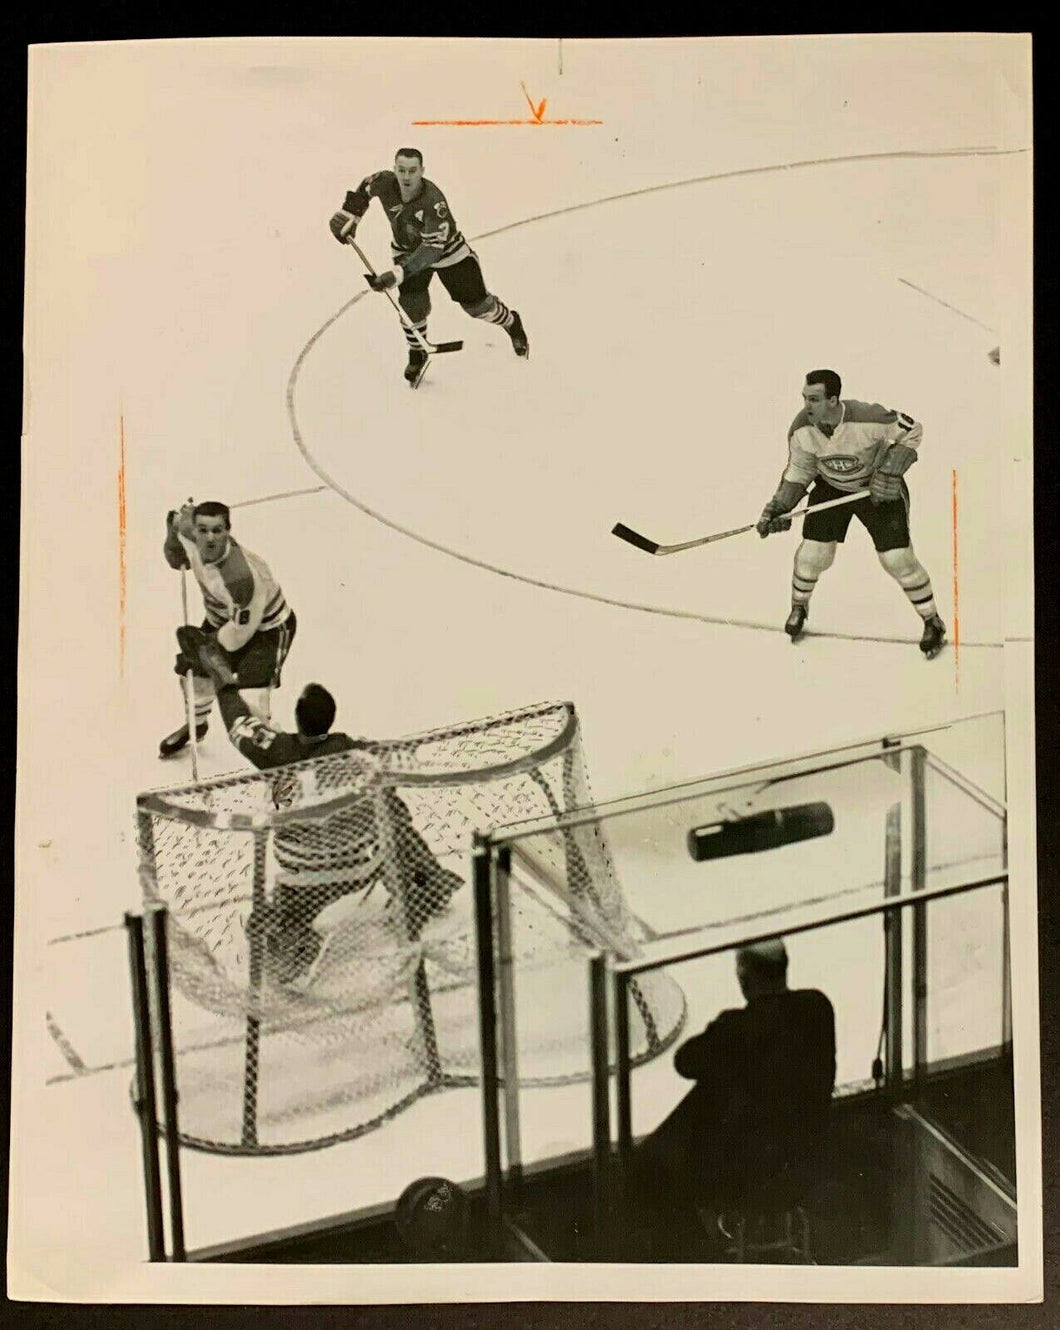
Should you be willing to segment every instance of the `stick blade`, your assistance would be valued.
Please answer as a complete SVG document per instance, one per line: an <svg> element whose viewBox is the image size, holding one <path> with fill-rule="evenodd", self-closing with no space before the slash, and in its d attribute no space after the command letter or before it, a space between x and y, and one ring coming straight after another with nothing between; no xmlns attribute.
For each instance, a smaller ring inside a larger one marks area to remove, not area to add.
<svg viewBox="0 0 1060 1330"><path fill-rule="evenodd" d="M458 351L462 349L464 344L463 340L455 340L434 345L431 350L431 354L438 354Z"/></svg>
<svg viewBox="0 0 1060 1330"><path fill-rule="evenodd" d="M650 554L656 554L659 549L659 544L638 533L619 521L612 529L613 535Z"/></svg>

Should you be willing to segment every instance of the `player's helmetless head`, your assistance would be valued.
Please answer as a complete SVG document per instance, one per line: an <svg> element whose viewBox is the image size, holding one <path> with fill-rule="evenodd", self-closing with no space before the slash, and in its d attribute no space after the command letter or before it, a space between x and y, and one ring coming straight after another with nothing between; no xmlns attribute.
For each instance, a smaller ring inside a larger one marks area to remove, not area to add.
<svg viewBox="0 0 1060 1330"><path fill-rule="evenodd" d="M423 160L421 151L414 148L400 148L396 154L394 168L403 201L407 201L417 194L421 186L423 175Z"/></svg>
<svg viewBox="0 0 1060 1330"><path fill-rule="evenodd" d="M227 505L214 501L208 501L197 505L194 512L193 530L195 542L200 556L205 563L215 562L223 556L227 548L230 529L230 514Z"/></svg>
<svg viewBox="0 0 1060 1330"><path fill-rule="evenodd" d="M307 738L321 738L329 732L336 713L336 706L333 697L327 689L316 683L309 683L303 690L296 704L295 713L296 723L300 734Z"/></svg>
<svg viewBox="0 0 1060 1330"><path fill-rule="evenodd" d="M842 388L840 377L833 370L811 370L807 375L802 394L805 406L813 423L830 420L838 409L838 401Z"/></svg>

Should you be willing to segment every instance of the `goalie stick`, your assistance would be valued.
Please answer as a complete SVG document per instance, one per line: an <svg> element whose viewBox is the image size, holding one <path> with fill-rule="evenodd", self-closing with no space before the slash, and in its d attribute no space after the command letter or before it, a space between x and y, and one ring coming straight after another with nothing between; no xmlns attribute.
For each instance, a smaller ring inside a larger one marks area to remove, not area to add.
<svg viewBox="0 0 1060 1330"><path fill-rule="evenodd" d="M435 344L428 341L407 319L403 311L389 289L383 291L395 310L403 327L411 334L425 353L429 355L460 351L464 344L462 339ZM372 277L378 275L367 257L352 237L347 237L346 242L356 253Z"/></svg>
<svg viewBox="0 0 1060 1330"><path fill-rule="evenodd" d="M666 545L653 541L622 523L617 523L612 529L612 534L634 546L652 555L667 555L694 548L754 530L758 524L754 523L681 543ZM818 512L855 501L868 496L868 489L816 505L794 510L787 514L777 514L795 519L804 517L811 512Z"/></svg>

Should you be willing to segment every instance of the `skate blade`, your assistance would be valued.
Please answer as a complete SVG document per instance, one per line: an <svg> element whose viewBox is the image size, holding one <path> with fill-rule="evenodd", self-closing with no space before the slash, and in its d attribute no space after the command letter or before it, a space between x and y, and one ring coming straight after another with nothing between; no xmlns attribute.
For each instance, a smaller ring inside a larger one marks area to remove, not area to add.
<svg viewBox="0 0 1060 1330"><path fill-rule="evenodd" d="M422 382L426 374L430 362L428 357L428 359L419 370L414 378L408 381L411 390L416 390Z"/></svg>

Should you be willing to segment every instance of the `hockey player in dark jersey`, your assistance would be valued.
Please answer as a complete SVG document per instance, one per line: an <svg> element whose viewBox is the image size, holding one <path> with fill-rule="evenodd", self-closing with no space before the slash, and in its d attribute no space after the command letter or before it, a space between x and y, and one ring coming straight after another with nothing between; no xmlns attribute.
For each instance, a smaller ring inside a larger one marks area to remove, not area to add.
<svg viewBox="0 0 1060 1330"><path fill-rule="evenodd" d="M397 287L399 302L410 323L404 331L410 354L404 377L414 386L420 379L427 357L418 338L426 338L427 320L431 306L428 288L435 271L451 297L472 317L502 326L509 335L516 355L525 358L530 354L528 340L519 315L486 289L478 258L468 246L439 187L423 176L423 154L415 148L400 148L396 154L394 169L378 171L366 177L356 190L347 192L342 209L334 214L329 225L333 234L343 245L352 238L373 197L380 200L391 227L393 268L383 273L366 277L372 289L381 292Z"/></svg>
<svg viewBox="0 0 1060 1330"><path fill-rule="evenodd" d="M381 838L373 798L356 799L323 821L289 822L276 828L273 845L277 871L274 889L264 917L251 922L264 930L272 974L283 983L309 973L321 952L329 932L351 915L377 884L389 892L392 922L414 943L428 920L445 909L463 879L441 866L413 824L408 808L391 788L383 792L388 834ZM198 662L213 682L220 711L232 743L258 770L277 770L273 801L280 809L295 806L307 769L288 765L372 746L332 729L336 707L330 692L317 683L306 685L295 706L296 732L284 732L251 711L240 695L228 658L212 635L190 625L177 630L182 654ZM398 864L388 863L384 843L391 845ZM350 909L335 908L342 899Z"/></svg>

